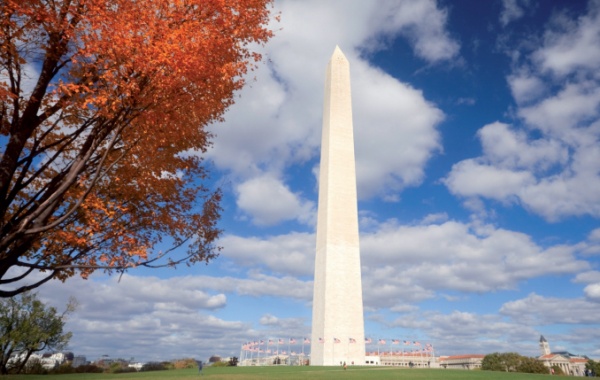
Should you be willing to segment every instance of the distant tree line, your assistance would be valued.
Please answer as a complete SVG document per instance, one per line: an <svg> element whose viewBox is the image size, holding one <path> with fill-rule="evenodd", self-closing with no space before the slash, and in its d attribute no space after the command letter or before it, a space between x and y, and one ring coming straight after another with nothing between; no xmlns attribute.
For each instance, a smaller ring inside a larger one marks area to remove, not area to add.
<svg viewBox="0 0 600 380"><path fill-rule="evenodd" d="M600 377L600 362L595 361L590 359L586 365L586 369L590 372L587 372L593 375L592 376L596 377Z"/></svg>
<svg viewBox="0 0 600 380"><path fill-rule="evenodd" d="M544 364L535 358L523 356L513 352L507 353L494 353L486 355L482 361L482 370L495 371L512 372L531 373L546 374L550 371Z"/></svg>
<svg viewBox="0 0 600 380"><path fill-rule="evenodd" d="M513 352L507 353L494 353L486 355L482 361L482 370L494 371L513 372L530 373L547 374L550 370L550 368L546 367L542 362L534 358L523 356ZM592 374L593 377L600 377L600 362L589 359L586 365L587 373ZM552 366L555 375L564 375L564 372L560 366Z"/></svg>

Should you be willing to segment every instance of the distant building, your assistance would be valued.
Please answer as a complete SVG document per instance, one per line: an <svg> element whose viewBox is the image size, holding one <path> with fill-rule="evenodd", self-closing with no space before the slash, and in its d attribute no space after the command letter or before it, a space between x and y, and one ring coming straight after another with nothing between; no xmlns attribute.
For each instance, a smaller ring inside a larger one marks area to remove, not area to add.
<svg viewBox="0 0 600 380"><path fill-rule="evenodd" d="M394 352L379 352L367 353L365 365L373 365L396 366L414 368L439 368L439 358L434 356L433 352L409 352L398 351Z"/></svg>
<svg viewBox="0 0 600 380"><path fill-rule="evenodd" d="M34 362L39 362L43 368L48 369L52 369L57 367L67 362L72 362L74 358L73 352L57 352L55 353L35 353L31 354L27 361L28 365ZM9 360L8 363L13 363L25 360L26 355L23 353L17 355L13 355Z"/></svg>
<svg viewBox="0 0 600 380"><path fill-rule="evenodd" d="M565 374L575 376L585 376L585 366L588 361L587 357L572 354L566 351L558 352L551 352L548 342L542 334L539 345L542 356L538 357L538 358L549 370L555 366L560 368Z"/></svg>
<svg viewBox="0 0 600 380"><path fill-rule="evenodd" d="M209 358L208 363L212 364L213 363L221 362L222 360L220 356L218 355L214 355Z"/></svg>
<svg viewBox="0 0 600 380"><path fill-rule="evenodd" d="M541 335L540 338L539 345L541 353L542 356L551 354L551 351L549 345L547 341L543 335Z"/></svg>
<svg viewBox="0 0 600 380"><path fill-rule="evenodd" d="M482 354L470 354L466 355L440 356L439 361L439 365L441 368L454 369L462 369L466 370L481 369L483 358L486 356Z"/></svg>
<svg viewBox="0 0 600 380"><path fill-rule="evenodd" d="M86 357L81 355L77 355L79 356L74 356L73 360L71 365L72 365L73 368L76 368L80 366L88 364Z"/></svg>

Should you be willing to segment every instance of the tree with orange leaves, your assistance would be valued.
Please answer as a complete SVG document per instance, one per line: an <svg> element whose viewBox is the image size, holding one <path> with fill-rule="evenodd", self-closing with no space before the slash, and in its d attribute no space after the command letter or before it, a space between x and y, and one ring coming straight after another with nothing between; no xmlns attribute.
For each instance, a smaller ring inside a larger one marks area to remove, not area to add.
<svg viewBox="0 0 600 380"><path fill-rule="evenodd" d="M1 0L0 9L0 297L9 297L37 287L53 278L64 280L77 273L85 277L96 270L123 271L139 266L152 267L185 263L208 262L218 254L217 239L221 232L217 225L220 214L220 190L206 185L208 170L201 156L210 144L211 134L204 128L210 123L220 120L226 108L232 104L234 92L243 86L243 76L261 56L254 49L272 37L268 28L270 0Z"/></svg>

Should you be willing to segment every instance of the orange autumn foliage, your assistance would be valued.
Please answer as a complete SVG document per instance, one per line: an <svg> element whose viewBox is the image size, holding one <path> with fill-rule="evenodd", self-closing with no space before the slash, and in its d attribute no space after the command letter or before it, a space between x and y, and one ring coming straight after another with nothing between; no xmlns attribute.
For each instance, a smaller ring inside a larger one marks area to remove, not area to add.
<svg viewBox="0 0 600 380"><path fill-rule="evenodd" d="M174 265L180 263L208 262L219 253L215 243L221 232L217 225L220 214L220 191L207 185L209 174L201 156L210 144L211 135L204 129L208 124L219 120L233 101L233 94L244 85L242 77L260 57L254 50L272 36L268 28L270 0L1 0L0 5L0 205L0 296L7 297L35 288L52 278L65 279L79 272L84 278L97 269L122 271L138 266Z"/></svg>

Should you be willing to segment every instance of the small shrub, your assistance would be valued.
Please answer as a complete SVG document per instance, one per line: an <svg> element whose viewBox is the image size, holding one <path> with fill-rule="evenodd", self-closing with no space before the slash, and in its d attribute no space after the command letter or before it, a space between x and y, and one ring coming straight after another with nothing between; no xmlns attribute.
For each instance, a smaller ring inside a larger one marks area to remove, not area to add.
<svg viewBox="0 0 600 380"><path fill-rule="evenodd" d="M195 359L190 358L186 358L184 359L180 359L175 361L173 364L174 369L184 369L197 368L197 364Z"/></svg>
<svg viewBox="0 0 600 380"><path fill-rule="evenodd" d="M227 367L228 365L228 363L227 362L223 362L219 361L221 362L215 362L210 365L213 367Z"/></svg>
<svg viewBox="0 0 600 380"><path fill-rule="evenodd" d="M102 373L104 369L100 367L93 364L84 364L86 365L82 365L75 368L75 373Z"/></svg>
<svg viewBox="0 0 600 380"><path fill-rule="evenodd" d="M175 364L169 361L164 361L160 363L163 365L165 371L166 370L171 370L175 369L174 365Z"/></svg>
<svg viewBox="0 0 600 380"><path fill-rule="evenodd" d="M160 371L165 370L165 365L164 367L163 363L157 362L150 362L145 364L144 364L140 370L140 372L153 371Z"/></svg>
<svg viewBox="0 0 600 380"><path fill-rule="evenodd" d="M137 370L135 368L131 367L123 367L115 369L112 373L130 373L137 372Z"/></svg>
<svg viewBox="0 0 600 380"><path fill-rule="evenodd" d="M33 359L28 361L23 370L22 373L27 374L41 374L43 375L48 374L48 370L44 368L40 360Z"/></svg>
<svg viewBox="0 0 600 380"><path fill-rule="evenodd" d="M563 370L560 366L556 365L552 366L552 368L554 371L554 375L565 375L564 371Z"/></svg>
<svg viewBox="0 0 600 380"><path fill-rule="evenodd" d="M75 369L72 367L71 363L67 362L68 363L64 363L50 371L51 374L70 374L75 373Z"/></svg>

